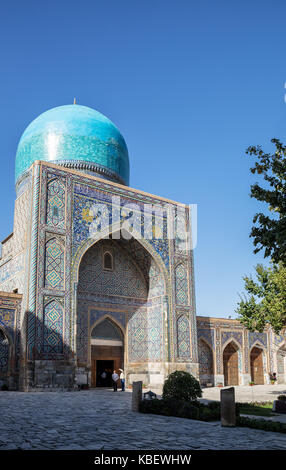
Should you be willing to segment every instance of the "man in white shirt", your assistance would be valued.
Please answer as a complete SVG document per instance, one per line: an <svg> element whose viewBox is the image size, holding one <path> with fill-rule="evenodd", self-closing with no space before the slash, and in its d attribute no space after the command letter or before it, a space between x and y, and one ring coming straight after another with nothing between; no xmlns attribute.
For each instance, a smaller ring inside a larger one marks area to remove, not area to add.
<svg viewBox="0 0 286 470"><path fill-rule="evenodd" d="M119 377L115 370L114 371L112 375L113 387L115 393L117 390L117 382L119 378Z"/></svg>
<svg viewBox="0 0 286 470"><path fill-rule="evenodd" d="M125 378L124 371L121 369L119 369L120 373L121 388L122 390L120 391L124 392L125 390Z"/></svg>

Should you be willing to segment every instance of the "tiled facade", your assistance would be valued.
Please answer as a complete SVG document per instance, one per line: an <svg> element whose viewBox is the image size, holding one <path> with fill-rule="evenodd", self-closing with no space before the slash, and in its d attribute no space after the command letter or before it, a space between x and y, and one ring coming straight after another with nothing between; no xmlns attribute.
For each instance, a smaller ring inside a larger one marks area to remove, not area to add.
<svg viewBox="0 0 286 470"><path fill-rule="evenodd" d="M151 205L171 207L174 225L181 210L189 210L186 206L74 170L43 162L35 162L31 167L29 177L21 188L21 196L27 198L28 206L20 216L18 211L14 226L19 226L17 217L21 217L23 239L16 244L21 246L21 264L17 267L13 242L9 248L10 258L4 257L0 269L0 283L9 291L17 289L23 295L21 312L18 313L20 336L18 388L27 390L49 385L61 384L60 376L64 376L64 384L78 383L83 375L90 377L90 335L93 324L107 317L121 327L124 340L124 367L129 381L141 378L145 384L160 385L168 373L179 368L198 375L193 267L192 251L184 251L177 240L167 238L167 218L165 212L155 221ZM96 206L101 203L112 210L118 210L120 215L119 223L126 233L129 205L136 204L138 226L134 230L141 231L142 238L135 237L113 239L113 235L118 231L118 223L108 222L106 231L97 240L92 234L96 227ZM111 272L102 268L104 249L111 254L114 266ZM148 223L143 226L140 212L147 214ZM1 350L4 357L7 352L4 345ZM21 271L21 279L15 275Z"/></svg>
<svg viewBox="0 0 286 470"><path fill-rule="evenodd" d="M270 383L270 374L276 373L277 377L279 383L286 383L286 330L282 331L280 336L275 335L271 329L267 328L264 333L251 332L242 326L239 321L235 320L218 318L203 317L197 316L197 327L198 347L200 371L200 379L203 384L210 383L214 385L225 384L224 363L224 355L227 345L232 344L236 348L238 359L238 385L248 385L253 379L251 372L251 351L255 348L261 351L263 375L263 381L265 384ZM283 357L283 367L280 357ZM279 360L281 365L279 373Z"/></svg>
<svg viewBox="0 0 286 470"><path fill-rule="evenodd" d="M192 252L184 250L180 241L163 238L167 222L163 214L160 226L161 238L111 238L119 230L108 221L106 233L97 239L91 236L97 220L95 210L99 202L119 210L122 227L125 221L127 204L136 203L138 208L168 203L174 211L174 224L178 224L177 209L185 206L73 170L42 162L37 162L30 168L30 176L16 202L14 232L4 243L0 268L0 285L6 292L0 294L0 383L24 390L53 386L71 387L85 376L90 382L91 354L91 331L97 323L108 317L120 328L124 341L124 366L128 381L141 378L146 385L157 386L162 384L167 374L175 370L186 370L198 377L203 385L225 383L224 368L226 346L232 344L237 352L238 381L241 386L251 381L251 350L261 348L264 383L269 383L269 372L277 372L279 381L285 383L286 332L276 335L269 329L262 333L248 332L238 321L195 316L194 276ZM104 269L104 252L111 254L112 270ZM153 219L150 215L150 232L154 232ZM18 294L10 293L17 288ZM22 238L19 230L22 226Z"/></svg>

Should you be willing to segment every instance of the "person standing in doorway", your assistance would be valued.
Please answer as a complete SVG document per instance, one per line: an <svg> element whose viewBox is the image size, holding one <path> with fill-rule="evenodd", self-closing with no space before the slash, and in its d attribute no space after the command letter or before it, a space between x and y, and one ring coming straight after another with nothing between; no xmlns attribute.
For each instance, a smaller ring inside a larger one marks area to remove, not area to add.
<svg viewBox="0 0 286 470"><path fill-rule="evenodd" d="M101 385L104 387L106 386L106 381L107 375L105 370L104 370L101 375L102 383Z"/></svg>
<svg viewBox="0 0 286 470"><path fill-rule="evenodd" d="M112 375L113 387L115 393L117 390L117 382L119 378L119 377L115 370L114 371Z"/></svg>
<svg viewBox="0 0 286 470"><path fill-rule="evenodd" d="M119 368L120 374L119 378L120 376L121 386L121 391L124 392L125 390L125 377L124 372L121 368L120 370Z"/></svg>

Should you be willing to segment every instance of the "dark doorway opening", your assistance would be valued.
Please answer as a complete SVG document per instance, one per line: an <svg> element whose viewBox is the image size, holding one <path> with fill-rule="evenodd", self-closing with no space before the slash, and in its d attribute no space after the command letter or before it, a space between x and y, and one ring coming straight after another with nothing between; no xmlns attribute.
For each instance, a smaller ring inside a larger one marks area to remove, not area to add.
<svg viewBox="0 0 286 470"><path fill-rule="evenodd" d="M112 387L112 375L114 368L114 360L97 360L96 363L96 372L97 370L96 379L96 387Z"/></svg>

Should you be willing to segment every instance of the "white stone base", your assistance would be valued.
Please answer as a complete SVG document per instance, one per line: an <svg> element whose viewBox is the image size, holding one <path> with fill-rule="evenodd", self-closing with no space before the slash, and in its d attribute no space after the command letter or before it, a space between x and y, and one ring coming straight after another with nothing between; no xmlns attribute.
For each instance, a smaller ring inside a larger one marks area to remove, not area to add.
<svg viewBox="0 0 286 470"><path fill-rule="evenodd" d="M224 375L222 374L218 374L214 375L214 386L217 386L221 384L224 386Z"/></svg>
<svg viewBox="0 0 286 470"><path fill-rule="evenodd" d="M125 370L127 381L127 386L132 384L133 381L142 381L144 386L148 388L162 389L164 382L170 373L180 370L188 372L195 376L198 380L198 364L194 363L149 363L141 364L131 364L126 366Z"/></svg>
<svg viewBox="0 0 286 470"><path fill-rule="evenodd" d="M249 383L251 380L251 375L249 374L239 374L239 380L240 378L239 383L240 381L239 385L246 386L244 385L249 385Z"/></svg>

